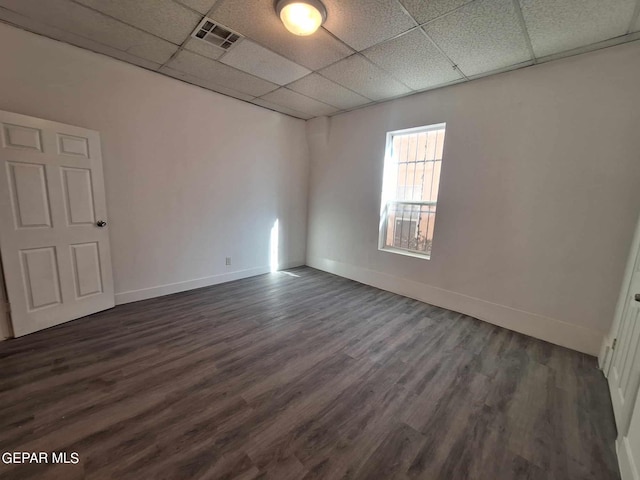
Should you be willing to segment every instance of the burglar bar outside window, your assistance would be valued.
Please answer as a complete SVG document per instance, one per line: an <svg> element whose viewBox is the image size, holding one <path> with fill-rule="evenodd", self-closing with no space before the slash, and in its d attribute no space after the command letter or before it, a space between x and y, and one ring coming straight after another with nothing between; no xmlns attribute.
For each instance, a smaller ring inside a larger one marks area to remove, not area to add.
<svg viewBox="0 0 640 480"><path fill-rule="evenodd" d="M428 126L388 132L385 155L383 185L381 207L379 249L429 259L432 253L438 192L443 155L445 135L445 123Z"/></svg>

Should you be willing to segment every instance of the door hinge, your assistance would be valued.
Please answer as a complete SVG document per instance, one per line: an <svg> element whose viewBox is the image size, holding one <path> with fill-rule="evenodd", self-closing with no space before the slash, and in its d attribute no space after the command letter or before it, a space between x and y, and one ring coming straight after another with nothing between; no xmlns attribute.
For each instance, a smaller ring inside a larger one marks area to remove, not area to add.
<svg viewBox="0 0 640 480"><path fill-rule="evenodd" d="M614 350L615 350L615 349L617 342L617 337L615 340L614 338L611 349Z"/></svg>

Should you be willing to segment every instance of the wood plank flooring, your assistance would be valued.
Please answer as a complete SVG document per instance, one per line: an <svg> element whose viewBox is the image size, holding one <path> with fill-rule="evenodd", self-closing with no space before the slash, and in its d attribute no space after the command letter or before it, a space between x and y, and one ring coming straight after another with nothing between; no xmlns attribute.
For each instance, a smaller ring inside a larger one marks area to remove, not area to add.
<svg viewBox="0 0 640 480"><path fill-rule="evenodd" d="M616 435L606 383L593 358L448 311L309 268L300 268L122 306L31 335L0 343L0 451L78 452L78 465L29 464L0 466L0 478L123 479L483 479L606 480L619 478L613 444Z"/></svg>

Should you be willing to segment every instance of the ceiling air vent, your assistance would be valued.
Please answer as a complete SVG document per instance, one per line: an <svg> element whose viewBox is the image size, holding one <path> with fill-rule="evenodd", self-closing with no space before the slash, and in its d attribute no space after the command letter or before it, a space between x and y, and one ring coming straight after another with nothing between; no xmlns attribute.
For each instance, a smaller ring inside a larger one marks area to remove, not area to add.
<svg viewBox="0 0 640 480"><path fill-rule="evenodd" d="M225 50L227 50L238 40L243 37L241 35L217 23L209 18L205 17L194 31L192 37L206 41Z"/></svg>

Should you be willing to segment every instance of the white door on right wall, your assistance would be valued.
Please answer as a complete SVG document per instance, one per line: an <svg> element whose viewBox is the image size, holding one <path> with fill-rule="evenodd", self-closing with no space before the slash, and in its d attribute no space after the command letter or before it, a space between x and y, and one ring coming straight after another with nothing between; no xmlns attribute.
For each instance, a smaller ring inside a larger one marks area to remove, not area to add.
<svg viewBox="0 0 640 480"><path fill-rule="evenodd" d="M629 284L624 286L627 290L624 306L617 331L610 370L608 377L617 429L620 435L624 435L627 430L640 384L640 252L636 251L631 254L636 256L633 261L634 266Z"/></svg>

